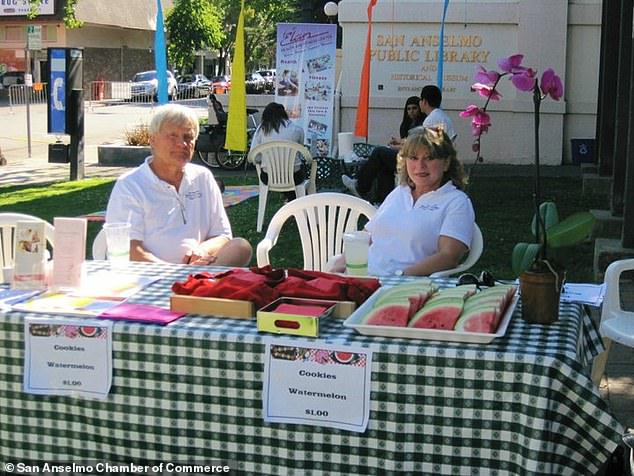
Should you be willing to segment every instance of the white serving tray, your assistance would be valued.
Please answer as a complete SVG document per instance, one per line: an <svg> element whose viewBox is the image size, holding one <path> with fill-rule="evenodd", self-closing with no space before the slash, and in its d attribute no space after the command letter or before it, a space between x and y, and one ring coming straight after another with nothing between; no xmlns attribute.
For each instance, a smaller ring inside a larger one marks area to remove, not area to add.
<svg viewBox="0 0 634 476"><path fill-rule="evenodd" d="M519 299L517 292L513 297L506 310L495 333L482 333L444 330L436 329L422 329L405 327L389 326L384 326L361 324L362 320L372 310L375 300L388 288L380 288L344 321L343 325L354 329L359 333L365 335L411 339L419 339L460 342L473 343L489 343L497 337L501 337L505 334Z"/></svg>

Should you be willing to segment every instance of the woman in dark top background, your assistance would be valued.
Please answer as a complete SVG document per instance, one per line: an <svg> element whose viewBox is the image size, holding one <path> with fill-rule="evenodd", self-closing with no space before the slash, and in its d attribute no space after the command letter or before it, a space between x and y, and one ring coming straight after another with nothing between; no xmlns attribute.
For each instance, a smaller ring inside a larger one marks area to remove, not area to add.
<svg viewBox="0 0 634 476"><path fill-rule="evenodd" d="M343 174L342 179L345 186L356 195L361 197L373 203L382 203L386 196L394 189L397 157L402 144L411 129L421 126L426 116L421 110L419 105L420 97L411 95L406 101L403 112L403 118L399 128L400 138L392 137L388 145L374 148L367 161L361 168L356 179Z"/></svg>

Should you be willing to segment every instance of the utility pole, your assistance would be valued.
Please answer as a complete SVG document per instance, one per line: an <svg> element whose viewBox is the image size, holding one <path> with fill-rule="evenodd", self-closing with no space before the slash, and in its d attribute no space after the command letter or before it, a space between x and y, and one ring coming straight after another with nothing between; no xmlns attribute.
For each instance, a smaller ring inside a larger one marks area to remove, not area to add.
<svg viewBox="0 0 634 476"><path fill-rule="evenodd" d="M25 49L25 59L26 63L25 74L25 93L26 97L25 101L26 105L27 127L27 142L28 158L32 158L31 132L30 115L30 91L29 86L33 87L32 86L32 80L30 63L29 38L28 25L27 27ZM29 77L31 79L29 82Z"/></svg>

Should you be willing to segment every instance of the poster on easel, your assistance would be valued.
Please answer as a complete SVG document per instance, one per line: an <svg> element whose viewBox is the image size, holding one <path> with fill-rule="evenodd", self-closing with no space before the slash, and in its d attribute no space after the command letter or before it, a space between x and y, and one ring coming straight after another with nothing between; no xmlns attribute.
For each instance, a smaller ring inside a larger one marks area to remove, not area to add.
<svg viewBox="0 0 634 476"><path fill-rule="evenodd" d="M305 143L313 156L331 156L333 137L335 86L336 44L337 29L335 24L303 24L285 23L277 25L276 78L275 101L283 105L292 121L304 130Z"/></svg>
<svg viewBox="0 0 634 476"><path fill-rule="evenodd" d="M14 240L14 268L12 286L15 289L41 289L46 287L46 251L45 222L41 221L17 221L16 226Z"/></svg>

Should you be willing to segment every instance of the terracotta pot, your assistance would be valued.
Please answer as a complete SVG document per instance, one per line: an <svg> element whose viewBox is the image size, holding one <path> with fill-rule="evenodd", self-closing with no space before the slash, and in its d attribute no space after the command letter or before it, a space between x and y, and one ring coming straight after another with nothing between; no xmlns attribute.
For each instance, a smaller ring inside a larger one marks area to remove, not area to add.
<svg viewBox="0 0 634 476"><path fill-rule="evenodd" d="M550 324L558 319L560 294L566 272L553 270L546 267L542 269L523 272L519 277L520 283L520 290L522 302L522 315L523 319L529 322L543 324Z"/></svg>

